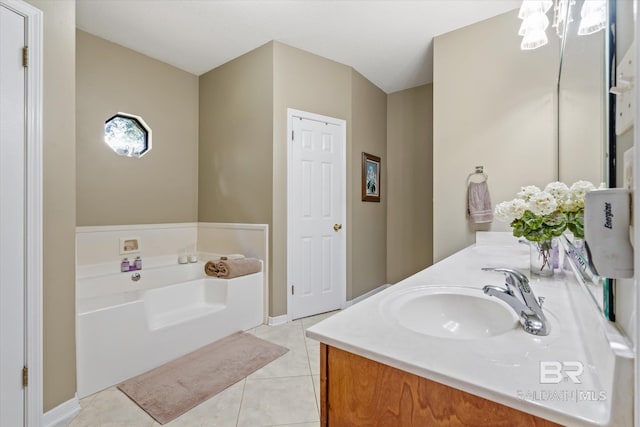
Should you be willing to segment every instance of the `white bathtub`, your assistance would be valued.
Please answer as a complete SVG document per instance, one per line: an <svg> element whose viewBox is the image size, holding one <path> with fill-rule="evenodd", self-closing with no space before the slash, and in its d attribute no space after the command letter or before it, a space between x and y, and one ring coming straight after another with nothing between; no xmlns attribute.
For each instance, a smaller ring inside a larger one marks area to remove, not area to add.
<svg viewBox="0 0 640 427"><path fill-rule="evenodd" d="M80 278L77 283L77 356L78 394L81 398L118 383L190 352L237 331L246 330L263 323L264 305L263 272L227 280L204 276L203 262L140 270L141 279L136 282L131 280L132 272Z"/></svg>

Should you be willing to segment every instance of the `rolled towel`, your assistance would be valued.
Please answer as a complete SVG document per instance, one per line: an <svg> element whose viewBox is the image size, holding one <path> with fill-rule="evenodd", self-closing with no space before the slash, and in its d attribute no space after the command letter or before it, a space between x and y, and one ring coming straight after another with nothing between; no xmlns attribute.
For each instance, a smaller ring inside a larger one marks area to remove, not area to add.
<svg viewBox="0 0 640 427"><path fill-rule="evenodd" d="M205 265L204 270L206 275L211 276L217 276L218 272L217 263L217 261L208 261Z"/></svg>
<svg viewBox="0 0 640 427"><path fill-rule="evenodd" d="M221 260L216 263L217 271L217 277L228 279L241 276L260 272L262 266L260 260L253 258L244 258L240 259L235 259Z"/></svg>

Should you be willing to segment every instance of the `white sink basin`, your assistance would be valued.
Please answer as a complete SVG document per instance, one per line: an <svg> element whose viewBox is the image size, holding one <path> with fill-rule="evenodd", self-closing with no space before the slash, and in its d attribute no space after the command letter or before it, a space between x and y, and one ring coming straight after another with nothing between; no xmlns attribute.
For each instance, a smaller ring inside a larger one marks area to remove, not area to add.
<svg viewBox="0 0 640 427"><path fill-rule="evenodd" d="M511 308L497 299L484 295L481 289L449 286L421 286L390 294L381 302L380 309L383 315L392 321L407 329L429 336L453 339L479 339L488 338L506 333L519 327L517 317Z"/></svg>

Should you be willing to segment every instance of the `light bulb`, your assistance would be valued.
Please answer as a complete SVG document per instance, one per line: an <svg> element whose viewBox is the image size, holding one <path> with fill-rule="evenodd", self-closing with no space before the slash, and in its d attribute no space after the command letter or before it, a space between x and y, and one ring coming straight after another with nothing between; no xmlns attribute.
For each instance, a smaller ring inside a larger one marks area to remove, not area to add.
<svg viewBox="0 0 640 427"><path fill-rule="evenodd" d="M581 11L581 20L578 31L578 35L586 35L594 33L606 27L606 0L586 0L583 5Z"/></svg>
<svg viewBox="0 0 640 427"><path fill-rule="evenodd" d="M535 30L529 32L525 34L521 43L521 50L530 50L535 49L544 45L548 43L548 39L544 30Z"/></svg>
<svg viewBox="0 0 640 427"><path fill-rule="evenodd" d="M551 8L553 4L553 0L523 0L519 12L518 17L523 20L533 14L538 13L545 13Z"/></svg>
<svg viewBox="0 0 640 427"><path fill-rule="evenodd" d="M545 31L549 24L549 20L546 15L541 13L530 15L530 16L523 20L518 33L521 36L523 36L529 32L539 30Z"/></svg>

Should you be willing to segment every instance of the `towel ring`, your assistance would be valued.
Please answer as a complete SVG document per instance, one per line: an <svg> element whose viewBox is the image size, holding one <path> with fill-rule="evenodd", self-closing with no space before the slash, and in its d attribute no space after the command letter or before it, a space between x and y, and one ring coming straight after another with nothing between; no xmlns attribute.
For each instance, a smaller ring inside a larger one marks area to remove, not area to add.
<svg viewBox="0 0 640 427"><path fill-rule="evenodd" d="M467 178L467 184L468 186L471 182L478 183L488 181L488 175L484 170L483 166L476 166L475 168L475 172L469 174ZM474 180L476 179L481 179L479 180Z"/></svg>

